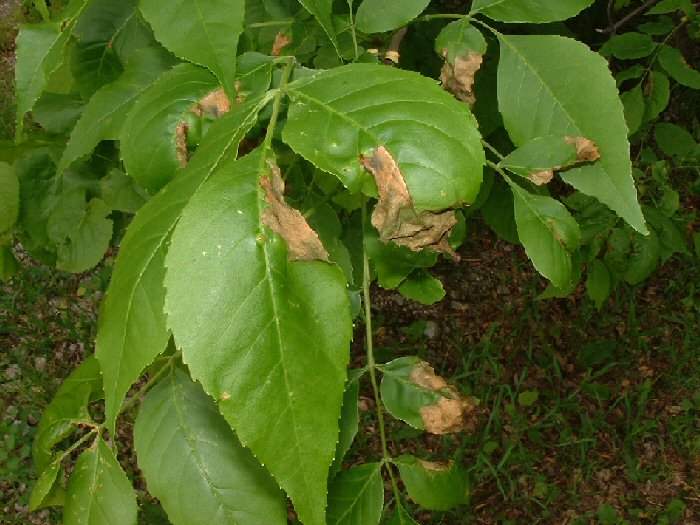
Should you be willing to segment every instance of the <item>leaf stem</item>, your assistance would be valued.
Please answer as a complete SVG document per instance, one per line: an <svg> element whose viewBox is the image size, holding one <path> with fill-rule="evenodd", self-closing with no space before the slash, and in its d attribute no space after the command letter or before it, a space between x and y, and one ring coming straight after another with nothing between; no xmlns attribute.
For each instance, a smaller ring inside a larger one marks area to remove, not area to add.
<svg viewBox="0 0 700 525"><path fill-rule="evenodd" d="M482 145L488 149L492 153L501 160L505 158L497 149L485 140L481 138L481 141Z"/></svg>
<svg viewBox="0 0 700 525"><path fill-rule="evenodd" d="M281 20L276 20L264 22L251 23L246 25L247 28L258 28L276 26L291 25L294 21L294 19L283 19Z"/></svg>
<svg viewBox="0 0 700 525"><path fill-rule="evenodd" d="M274 95L271 118L267 127L266 134L263 144L264 157L266 157L267 153L271 148L274 133L281 107L281 102L283 97L286 93L285 88L289 80L294 64L293 57L289 57L283 70L279 85Z"/></svg>
<svg viewBox="0 0 700 525"><path fill-rule="evenodd" d="M171 369L173 361L181 356L181 351L179 350L166 357L167 360L159 370L153 374L148 380L130 399L123 403L118 413L124 413L131 409L154 384L161 379L165 372Z"/></svg>
<svg viewBox="0 0 700 525"><path fill-rule="evenodd" d="M359 57L358 45L357 41L355 21L354 15L352 7L353 7L353 0L348 0L349 16L350 27L352 40L354 48L354 61L357 62Z"/></svg>
<svg viewBox="0 0 700 525"><path fill-rule="evenodd" d="M392 458L388 451L384 418L384 411L379 392L376 374L376 362L374 357L373 346L370 284L371 280L368 254L363 244L363 297L366 340L367 366L374 395L379 430L382 448L383 462L385 465L391 481L395 498L399 502L400 494L398 487L391 465ZM361 208L363 232L365 228L367 219L367 199L363 197L363 203Z"/></svg>

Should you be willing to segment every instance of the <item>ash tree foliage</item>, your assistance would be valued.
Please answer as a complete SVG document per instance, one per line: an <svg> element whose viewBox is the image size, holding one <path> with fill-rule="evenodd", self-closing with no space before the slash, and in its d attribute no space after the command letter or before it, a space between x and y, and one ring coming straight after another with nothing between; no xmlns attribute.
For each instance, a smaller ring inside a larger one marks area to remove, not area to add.
<svg viewBox="0 0 700 525"><path fill-rule="evenodd" d="M286 524L289 504L302 524L414 524L399 486L424 509L446 510L469 501L469 480L464 466L389 454L384 429L385 416L434 435L470 431L478 420L478 401L463 394L415 356L381 364L374 362L370 286L373 281L429 305L446 294L429 270L441 256L455 261L469 221L477 213L502 237L521 243L536 269L551 282L551 295L570 293L586 268L597 301L610 263L603 255L606 242L633 244L623 275L631 282L647 272L650 244L658 244L666 215L646 215L637 200L628 139L635 108L648 123L660 113L659 95L632 91L623 104L605 58L570 37L510 30L515 22L546 23L570 19L593 0L474 0L467 15L442 15L426 0L335 2L328 0L173 1L145 0L71 0L57 19L22 26L17 40L18 144L14 160L0 164L2 252L3 276L10 275L15 264L9 242L16 237L33 257L64 270L81 273L97 264L112 244L120 245L111 281L100 312L96 351L71 374L44 413L33 446L39 478L31 498L32 509L63 504L65 524L136 524L138 508L132 485L118 461L115 428L120 414L137 413L132 441L149 490L174 524ZM358 429L358 381L366 375L374 391L381 447L376 461L348 468L342 464ZM666 46L659 50L659 63L676 81L695 82L693 72L678 69L678 51ZM347 370L354 322L365 329L366 366ZM411 52L429 37L436 46L431 57L412 58ZM607 49L618 56L631 48L613 39ZM647 70L657 91L668 76ZM104 399L104 420L95 420L92 407ZM673 133L657 126L657 135Z"/></svg>

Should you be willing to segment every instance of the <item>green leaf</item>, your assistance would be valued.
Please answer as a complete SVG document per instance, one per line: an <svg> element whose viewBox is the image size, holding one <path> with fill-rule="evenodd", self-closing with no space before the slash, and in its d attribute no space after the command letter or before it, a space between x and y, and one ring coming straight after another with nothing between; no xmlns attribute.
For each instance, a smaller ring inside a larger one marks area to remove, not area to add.
<svg viewBox="0 0 700 525"><path fill-rule="evenodd" d="M93 355L83 361L68 377L63 383L50 403L43 412L33 443L33 458L35 467L38 473L42 473L50 465L54 446L71 434L77 428L73 422L82 421L89 421L88 404L102 397L102 381L99 364Z"/></svg>
<svg viewBox="0 0 700 525"><path fill-rule="evenodd" d="M661 0L659 2L646 12L646 15L652 15L672 13L682 9L686 15L690 16L695 13L695 9L691 0Z"/></svg>
<svg viewBox="0 0 700 525"><path fill-rule="evenodd" d="M319 23L322 27L332 43L337 52L338 50L338 42L332 18L333 0L299 0L306 10L315 16Z"/></svg>
<svg viewBox="0 0 700 525"><path fill-rule="evenodd" d="M129 213L134 213L139 210L142 206L149 198L149 194L122 171L117 169L111 169L107 175L100 179L100 188L101 198L111 210L117 210Z"/></svg>
<svg viewBox="0 0 700 525"><path fill-rule="evenodd" d="M107 218L111 211L101 199L95 198L85 205L85 192L82 190L65 193L51 214L47 225L49 240L56 244L57 261L55 266L59 269L75 273L84 272L99 263L107 249L112 236L113 222Z"/></svg>
<svg viewBox="0 0 700 525"><path fill-rule="evenodd" d="M391 2L387 2L383 0L363 0L358 9L355 18L356 26L358 30L367 33L380 33L390 31L406 24L422 13L431 0L396 0Z"/></svg>
<svg viewBox="0 0 700 525"><path fill-rule="evenodd" d="M639 129L644 119L645 105L641 84L637 84L634 88L621 94L620 98L623 104L625 120L628 128L628 134L631 135Z"/></svg>
<svg viewBox="0 0 700 525"><path fill-rule="evenodd" d="M643 236L637 233L633 239L633 251L630 257L630 261L624 276L625 280L630 284L636 285L642 282L653 273L658 265L660 256L660 243L656 233L652 228L649 235Z"/></svg>
<svg viewBox="0 0 700 525"><path fill-rule="evenodd" d="M700 89L700 72L692 68L687 62L679 50L665 44L661 49L658 56L658 61L667 73L679 83L685 86L695 89Z"/></svg>
<svg viewBox="0 0 700 525"><path fill-rule="evenodd" d="M592 4L594 0L561 0L553 3L547 0L474 0L472 6L471 13L479 12L497 21L512 23L526 22L537 23L553 22L567 19L576 15L581 11Z"/></svg>
<svg viewBox="0 0 700 525"><path fill-rule="evenodd" d="M506 184L499 179L494 181L488 197L480 208L482 216L487 225L502 239L512 244L520 244L514 213L514 200L513 195Z"/></svg>
<svg viewBox="0 0 700 525"><path fill-rule="evenodd" d="M30 496L29 503L29 508L32 512L53 504L52 497L56 492L61 492L60 484L56 485L57 476L61 468L61 461L54 461L40 474Z"/></svg>
<svg viewBox="0 0 700 525"><path fill-rule="evenodd" d="M425 406L436 404L443 396L420 385L410 378L415 368L425 363L417 357L407 355L380 366L383 375L380 387L380 395L387 411L396 418L404 421L413 427L421 430L425 430L425 424L421 416L420 409Z"/></svg>
<svg viewBox="0 0 700 525"><path fill-rule="evenodd" d="M264 199L259 181L269 170L266 158L257 151L237 161L234 156L225 160L220 170L204 184L188 204L174 232L166 260L167 320L192 374L218 403L220 410L246 447L250 448L290 496L302 522L312 525L325 523L326 481L335 452L351 337L351 322L345 279L339 267L322 261L288 261L286 243L263 223ZM236 283L222 287L219 283Z"/></svg>
<svg viewBox="0 0 700 525"><path fill-rule="evenodd" d="M341 469L343 458L350 448L358 431L359 417L358 401L359 393L359 378L362 374L362 370L351 370L347 380L343 400L343 405L341 411L339 434L334 460L330 469L330 478L334 477Z"/></svg>
<svg viewBox="0 0 700 525"><path fill-rule="evenodd" d="M61 65L63 58L63 50L70 36L69 28L62 32L62 23L56 23L34 24L30 25L20 24L19 31L16 41L16 49L17 61L15 70L17 101L17 120L19 127L25 113L31 110L46 85L49 75Z"/></svg>
<svg viewBox="0 0 700 525"><path fill-rule="evenodd" d="M63 518L66 525L136 525L137 507L136 498L131 484L108 445L102 438L98 437L95 444L79 456L67 488Z"/></svg>
<svg viewBox="0 0 700 525"><path fill-rule="evenodd" d="M431 305L443 299L445 295L445 291L440 281L432 276L424 269L417 269L412 272L402 283L399 287L399 291L403 296L426 305Z"/></svg>
<svg viewBox="0 0 700 525"><path fill-rule="evenodd" d="M386 522L386 525L418 525L417 523L397 501L396 506L391 518Z"/></svg>
<svg viewBox="0 0 700 525"><path fill-rule="evenodd" d="M526 407L532 407L536 403L539 398L539 392L536 390L529 391L523 391L518 394L518 405Z"/></svg>
<svg viewBox="0 0 700 525"><path fill-rule="evenodd" d="M245 2L241 1L232 2L225 0L179 0L169 3L168 8L164 9L161 0L141 0L140 5L141 12L152 28L158 40L176 55L189 61L207 68L216 75L229 97L235 98L236 92L234 83L236 68L236 57L239 37L243 30Z"/></svg>
<svg viewBox="0 0 700 525"><path fill-rule="evenodd" d="M470 492L468 475L465 469L453 463L447 464L422 461L411 455L403 455L393 461L399 469L402 480L411 499L423 507L430 510L449 510L468 501Z"/></svg>
<svg viewBox="0 0 700 525"><path fill-rule="evenodd" d="M372 150L383 144L397 162L417 210L441 210L462 202L470 203L475 199L481 182L484 156L476 123L466 104L461 104L431 80L415 73L373 64L353 64L321 72L309 78L288 84L289 95L292 100L282 138L293 149L321 169L335 175L353 192L361 190L371 195L377 195L374 180L360 162L360 155L372 157Z"/></svg>
<svg viewBox="0 0 700 525"><path fill-rule="evenodd" d="M7 281L17 274L19 268L19 264L14 255L10 246L4 245L0 245L0 280Z"/></svg>
<svg viewBox="0 0 700 525"><path fill-rule="evenodd" d="M149 490L160 501L174 525L198 523L213 525L263 525L286 524L286 499L269 474L248 450L242 446L210 397L182 371L176 369L149 392L142 405L134 425L134 447L138 456L138 463L147 481Z"/></svg>
<svg viewBox="0 0 700 525"><path fill-rule="evenodd" d="M400 246L392 242L385 243L380 240L376 230L372 227L364 234L364 246L376 272L379 285L387 289L396 288L416 268L432 267L437 260L437 253L426 249L415 252L404 246Z"/></svg>
<svg viewBox="0 0 700 525"><path fill-rule="evenodd" d="M598 259L594 259L591 263L588 268L586 284L586 291L588 296L594 303L597 309L600 310L602 306L609 296L611 291L611 279L610 274L604 262Z"/></svg>
<svg viewBox="0 0 700 525"><path fill-rule="evenodd" d="M456 58L461 55L466 55L471 51L480 54L485 54L487 48L487 44L481 32L466 19L460 19L449 24L442 29L435 41L435 50L438 55L445 56L448 61L453 65Z"/></svg>
<svg viewBox="0 0 700 525"><path fill-rule="evenodd" d="M213 124L204 142L185 169L165 188L145 204L133 219L122 242L115 264L110 285L100 312L96 342L96 353L104 374L106 402L105 407L105 424L113 434L116 415L128 389L155 357L165 349L169 336L163 310L165 292L163 281L165 271L164 260L170 235L185 206L202 182L216 170L227 155L235 155L240 141L257 119L257 114L264 102L257 99L236 107Z"/></svg>
<svg viewBox="0 0 700 525"><path fill-rule="evenodd" d="M676 25L672 18L668 16L661 16L655 21L643 23L637 26L638 29L648 34L656 36L665 35L673 31Z"/></svg>
<svg viewBox="0 0 700 525"><path fill-rule="evenodd" d="M663 153L670 157L682 157L690 155L697 147L697 143L691 134L683 128L677 125L669 123L658 123L654 129L654 136L657 144Z"/></svg>
<svg viewBox="0 0 700 525"><path fill-rule="evenodd" d="M19 215L20 197L20 189L19 180L12 166L4 162L0 162L0 202L2 205L0 208L0 234L6 232L14 225L17 220Z"/></svg>
<svg viewBox="0 0 700 525"><path fill-rule="evenodd" d="M619 35L615 35L602 46L600 53L604 56L608 56L612 55L619 59L636 59L648 56L656 49L656 44L651 37L647 34L635 32L628 32Z"/></svg>
<svg viewBox="0 0 700 525"><path fill-rule="evenodd" d="M561 136L546 136L544 137L537 137L527 142L512 152L499 162L500 166L526 178L535 172L556 169L568 166L576 161L576 147Z"/></svg>
<svg viewBox="0 0 700 525"><path fill-rule="evenodd" d="M191 64L180 64L161 76L144 91L131 109L121 131L121 153L127 173L150 192L154 194L173 178L180 165L177 155L176 132L181 116L207 94L217 88L219 84L211 73L205 69Z"/></svg>
<svg viewBox="0 0 700 525"><path fill-rule="evenodd" d="M66 94L44 93L35 105L32 114L35 120L41 125L43 130L49 133L63 134L69 131L75 124L85 108L85 103L79 95L75 94Z"/></svg>
<svg viewBox="0 0 700 525"><path fill-rule="evenodd" d="M537 270L557 287L564 288L570 283L572 270L571 254L580 247L580 231L578 225L564 205L550 197L531 194L509 180L514 197L515 211L515 218L518 230L518 234L528 256Z"/></svg>
<svg viewBox="0 0 700 525"><path fill-rule="evenodd" d="M636 198L636 191L632 177L626 126L623 110L614 81L603 58L578 41L554 35L499 36L501 52L498 68L498 103L508 133L516 146L521 146L531 139L539 136L554 135L582 136L596 142L601 158L595 163L575 167L562 174L562 178L581 192L595 197L608 206L642 234L647 232L642 213Z"/></svg>
<svg viewBox="0 0 700 525"><path fill-rule="evenodd" d="M673 220L668 213L662 209L645 208L644 212L649 222L657 232L661 246L661 253L662 262L665 262L672 254L677 253L688 254L685 236L682 227L682 223Z"/></svg>
<svg viewBox="0 0 700 525"><path fill-rule="evenodd" d="M645 91L645 109L643 122L647 122L655 119L668 105L670 98L670 83L667 77L663 74L652 70Z"/></svg>
<svg viewBox="0 0 700 525"><path fill-rule="evenodd" d="M368 463L341 472L330 484L328 490L328 525L377 525L381 518L384 499L383 481L381 475L381 463Z"/></svg>
<svg viewBox="0 0 700 525"><path fill-rule="evenodd" d="M57 169L60 174L76 160L92 151L101 140L114 140L118 139L127 114L141 93L172 65L172 58L161 49L148 48L136 53L128 63L126 71L117 81L102 88L91 97L71 134Z"/></svg>

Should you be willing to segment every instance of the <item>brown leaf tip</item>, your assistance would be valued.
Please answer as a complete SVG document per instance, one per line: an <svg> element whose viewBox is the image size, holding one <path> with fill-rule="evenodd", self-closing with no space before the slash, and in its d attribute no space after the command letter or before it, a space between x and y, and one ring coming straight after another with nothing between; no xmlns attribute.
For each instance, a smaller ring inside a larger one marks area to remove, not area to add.
<svg viewBox="0 0 700 525"><path fill-rule="evenodd" d="M466 55L460 55L456 57L452 65L446 57L447 51L443 49L442 54L445 59L440 77L444 89L454 94L456 98L470 104L474 104L475 100L473 89L476 73L480 68L483 62L483 55L470 50Z"/></svg>
<svg viewBox="0 0 700 525"><path fill-rule="evenodd" d="M437 251L448 253L458 260L457 254L452 251L446 239L453 227L457 222L454 210L438 212L426 211L416 212L404 178L395 160L383 145L373 149L372 157L360 156L360 164L372 174L377 186L379 198L371 217L371 222L377 229L383 242L392 242L409 248L415 252L427 247Z"/></svg>
<svg viewBox="0 0 700 525"><path fill-rule="evenodd" d="M479 412L478 408L479 402L474 398L461 396L455 387L447 383L444 378L435 374L433 369L428 363L421 361L412 368L409 378L413 383L430 391L439 393L443 396L434 404L422 406L419 411L425 427L426 431L435 434L441 434L454 433L464 430L475 431Z"/></svg>
<svg viewBox="0 0 700 525"><path fill-rule="evenodd" d="M289 261L303 261L320 260L329 262L329 255L323 246L317 234L308 224L301 212L289 206L284 200L284 182L281 177L280 171L276 164L268 160L270 171L270 176L263 175L260 179L260 184L265 193L265 199L267 206L261 217L264 224L282 237L287 244L288 252Z"/></svg>
<svg viewBox="0 0 700 525"><path fill-rule="evenodd" d="M576 151L576 156L575 163L586 162L592 162L600 158L600 153L594 141L582 136L573 137L569 136L565 137L566 142L574 146Z"/></svg>

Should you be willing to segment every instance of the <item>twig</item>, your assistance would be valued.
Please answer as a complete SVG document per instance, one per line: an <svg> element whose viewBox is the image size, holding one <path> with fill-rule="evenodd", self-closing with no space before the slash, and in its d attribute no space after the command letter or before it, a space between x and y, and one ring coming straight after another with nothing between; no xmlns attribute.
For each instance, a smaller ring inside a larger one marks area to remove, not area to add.
<svg viewBox="0 0 700 525"><path fill-rule="evenodd" d="M659 0L648 0L640 6L629 13L624 17L612 25L611 27L603 29L596 29L597 32L602 33L611 33L613 36L618 29L627 22L649 7L653 4Z"/></svg>
<svg viewBox="0 0 700 525"><path fill-rule="evenodd" d="M389 61L393 65L398 64L399 60L399 50L402 40L407 32L407 27L403 27L397 31L393 35L390 42L389 46L386 51L384 55L385 61Z"/></svg>

